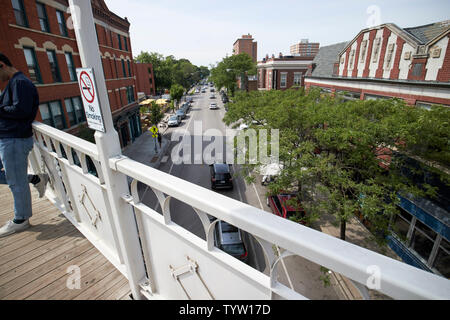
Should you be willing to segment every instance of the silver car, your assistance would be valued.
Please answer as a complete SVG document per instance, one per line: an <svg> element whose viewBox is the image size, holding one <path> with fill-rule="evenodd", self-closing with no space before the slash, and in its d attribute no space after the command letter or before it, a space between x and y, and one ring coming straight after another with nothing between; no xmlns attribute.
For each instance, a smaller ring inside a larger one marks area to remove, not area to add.
<svg viewBox="0 0 450 320"><path fill-rule="evenodd" d="M174 126L178 126L180 124L181 120L180 116L173 115L175 116L171 116L168 121L168 125L169 127Z"/></svg>

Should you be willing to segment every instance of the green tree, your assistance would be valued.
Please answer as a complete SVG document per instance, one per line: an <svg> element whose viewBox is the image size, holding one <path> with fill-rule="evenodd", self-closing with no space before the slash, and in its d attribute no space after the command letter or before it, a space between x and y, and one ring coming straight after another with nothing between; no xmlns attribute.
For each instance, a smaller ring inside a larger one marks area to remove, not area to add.
<svg viewBox="0 0 450 320"><path fill-rule="evenodd" d="M150 113L152 124L156 125L160 122L164 115L162 112L161 108L159 105L158 106L154 100L150 105Z"/></svg>
<svg viewBox="0 0 450 320"><path fill-rule="evenodd" d="M182 86L178 84L175 84L171 86L170 91L171 98L172 100L176 100L179 104L180 102L185 90ZM174 107L176 107L175 104Z"/></svg>
<svg viewBox="0 0 450 320"><path fill-rule="evenodd" d="M192 85L208 75L209 71L207 67L198 67L194 65L188 60L183 58L178 60L173 56L171 55L165 57L159 53L153 52L150 53L146 52L142 52L134 59L141 63L151 63L153 67L155 80L155 85L157 93L164 93L165 89L170 89L173 84L178 84L182 86L186 89L189 89Z"/></svg>
<svg viewBox="0 0 450 320"><path fill-rule="evenodd" d="M236 81L239 76L246 81L246 75L252 75L256 74L256 63L252 59L247 53L241 53L241 54L229 56L222 59L222 61L218 63L216 67L212 68L210 78L214 83L217 88L225 87L231 94L232 97L237 87Z"/></svg>
<svg viewBox="0 0 450 320"><path fill-rule="evenodd" d="M420 190L411 180L401 174L406 164L397 154L403 154L422 155L431 149L435 159L444 157L448 150L450 110L437 107L430 111L410 107L400 100L343 101L341 97L334 97L316 90L305 91L301 89L297 90L257 92L238 92L224 119L227 124L243 121L252 128L279 129L280 142L279 157L284 167L278 179L269 185L269 192L274 194L289 191L297 194L311 219L317 218L324 212L332 213L341 227L341 238L345 240L346 223L357 212L370 221L383 236L387 233L389 220L397 212L398 194L424 195L426 191L432 197L436 190L428 186ZM247 169L255 174L258 165L245 165ZM427 128L431 125L424 119L433 119L433 129ZM429 136L423 137L424 129Z"/></svg>

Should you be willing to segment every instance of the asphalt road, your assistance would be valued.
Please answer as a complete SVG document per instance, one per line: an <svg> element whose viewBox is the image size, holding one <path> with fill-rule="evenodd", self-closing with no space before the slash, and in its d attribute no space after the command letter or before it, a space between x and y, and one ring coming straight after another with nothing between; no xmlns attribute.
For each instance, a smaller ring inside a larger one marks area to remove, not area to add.
<svg viewBox="0 0 450 320"><path fill-rule="evenodd" d="M226 131L227 127L222 120L226 112L218 92L215 99L210 99L209 87L206 93L194 95L194 101L189 113L180 126L167 129L163 137L172 141L166 154L166 161L163 161L158 169L182 179L211 190L210 179L210 171L208 163L194 164L195 155L210 150L214 138L209 141L203 141L200 136L202 133L207 136L213 135L223 143L223 154L225 154L226 142ZM298 256L294 256L282 259L278 266L278 281L300 293L305 295L312 299L339 299L332 287L324 287L320 279L321 273L318 265ZM261 177L257 177L255 183L247 184L242 177L243 173L238 165L232 165L234 189L230 190L217 190L222 194L266 211L272 212L266 204L266 188L260 185ZM205 240L205 233L199 218L193 209L189 206L174 198L170 206L172 221ZM256 269L269 275L270 270L266 263L262 249L252 235L243 231L243 239L248 251L248 264ZM139 184L139 190L143 203L162 214L161 208L153 191L145 185ZM180 143L181 137L191 142L190 163L174 163L173 156L186 156ZM210 102L216 102L220 108L216 110L209 110ZM196 147L194 143L201 141ZM220 162L226 158L220 157Z"/></svg>
<svg viewBox="0 0 450 320"><path fill-rule="evenodd" d="M210 99L210 93L209 88L206 93L193 95L194 101L187 116L178 127L171 127L163 134L166 139L172 140L165 160L158 169L175 176L206 188L211 189L209 163L204 156L201 164L194 164L195 156L211 149L216 138L223 142L222 156L213 152L212 156L217 158L220 162L226 160L226 131L227 127L222 120L226 112L219 94L215 93L216 99ZM249 204L267 211L271 211L265 204L265 190L258 183L247 185L243 179L239 166L233 165L232 169L234 188L230 190L220 190L216 191L232 198ZM189 206L176 199L172 199L170 208L173 221L201 238L205 239L205 233L199 218L193 209ZM261 271L267 270L263 253L259 245L253 237L243 231L243 239L248 251L248 264ZM162 214L161 209L155 195L151 189L141 184L139 188L143 203ZM191 141L191 163L178 163L174 155L184 156L181 138ZM210 102L216 102L220 109L209 110ZM199 134L204 133L207 137L215 136L209 141L203 141Z"/></svg>

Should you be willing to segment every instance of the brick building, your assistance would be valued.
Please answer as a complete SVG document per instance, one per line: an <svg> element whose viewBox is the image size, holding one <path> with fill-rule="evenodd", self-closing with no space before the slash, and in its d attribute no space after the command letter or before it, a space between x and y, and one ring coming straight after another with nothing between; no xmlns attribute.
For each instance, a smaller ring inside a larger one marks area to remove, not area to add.
<svg viewBox="0 0 450 320"><path fill-rule="evenodd" d="M156 95L153 68L151 63L141 63L137 62L135 65L136 82L138 97L142 95L143 97L154 96Z"/></svg>
<svg viewBox="0 0 450 320"><path fill-rule="evenodd" d="M361 30L354 39L344 45L338 53L335 45L321 48L313 62L313 66L305 80L305 87L320 87L327 91L333 92L346 91L349 98L358 99L376 99L396 97L404 99L408 104L428 107L434 104L450 105L450 47L449 43L450 31L450 20L426 25L402 29L391 23Z"/></svg>
<svg viewBox="0 0 450 320"><path fill-rule="evenodd" d="M257 62L257 43L250 34L242 35L242 38L237 39L233 45L233 55L237 55L242 53L246 53L252 58L254 62ZM257 81L255 76L246 76L246 81L242 81L242 76L238 77L237 81L237 85L239 89L243 90L250 91L256 90L257 86Z"/></svg>
<svg viewBox="0 0 450 320"><path fill-rule="evenodd" d="M246 35L242 35L242 38L237 39L233 45L233 54L239 54L244 52L251 56L253 60L255 63L257 60L257 42L255 41L254 40L250 34Z"/></svg>
<svg viewBox="0 0 450 320"><path fill-rule="evenodd" d="M85 125L85 117L76 76L76 68L82 67L67 0L43 0L35 1L13 0L0 0L1 7L0 18L0 33L2 37L0 44L0 50L10 58L13 64L34 82L39 92L40 102L37 120L62 130L75 134ZM129 30L130 24L126 18L121 18L110 11L103 0L91 0L96 30L111 110L115 127L119 134L123 148L141 134L141 129L138 105L136 101L136 86Z"/></svg>
<svg viewBox="0 0 450 320"><path fill-rule="evenodd" d="M385 24L360 31L353 40L320 48L311 66L305 79L306 88L318 87L333 94L343 92L347 100L359 99L364 100L375 99L400 98L411 105L428 108L435 104L450 106L450 20L427 25L401 29L393 24ZM435 172L436 167L430 168L423 160L402 155L410 165L416 168L416 172L405 170L405 174L419 186L427 183L436 189L436 197L414 197L404 194L400 195L399 213L391 221L394 233L388 237L388 245L407 263L416 267L448 277L450 276L450 201L448 196L450 188ZM448 176L450 171L443 165L438 169Z"/></svg>
<svg viewBox="0 0 450 320"><path fill-rule="evenodd" d="M320 43L312 43L307 39L302 39L300 42L290 46L290 51L291 55L305 56L314 58L317 53L318 53L319 49Z"/></svg>
<svg viewBox="0 0 450 320"><path fill-rule="evenodd" d="M278 90L283 90L288 89L294 86L304 86L304 78L308 70L309 65L313 62L312 57L288 56L284 56L280 53L277 59L273 54L270 59L267 55L262 61L257 63L258 90L269 90L273 89Z"/></svg>

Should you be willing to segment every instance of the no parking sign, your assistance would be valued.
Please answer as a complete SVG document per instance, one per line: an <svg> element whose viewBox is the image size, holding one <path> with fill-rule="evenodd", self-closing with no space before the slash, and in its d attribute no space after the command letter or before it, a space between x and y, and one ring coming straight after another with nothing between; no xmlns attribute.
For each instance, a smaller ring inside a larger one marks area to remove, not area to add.
<svg viewBox="0 0 450 320"><path fill-rule="evenodd" d="M88 127L98 131L105 132L104 124L98 97L97 88L96 88L93 70L92 68L77 68L77 77L80 89L82 99L86 116Z"/></svg>

